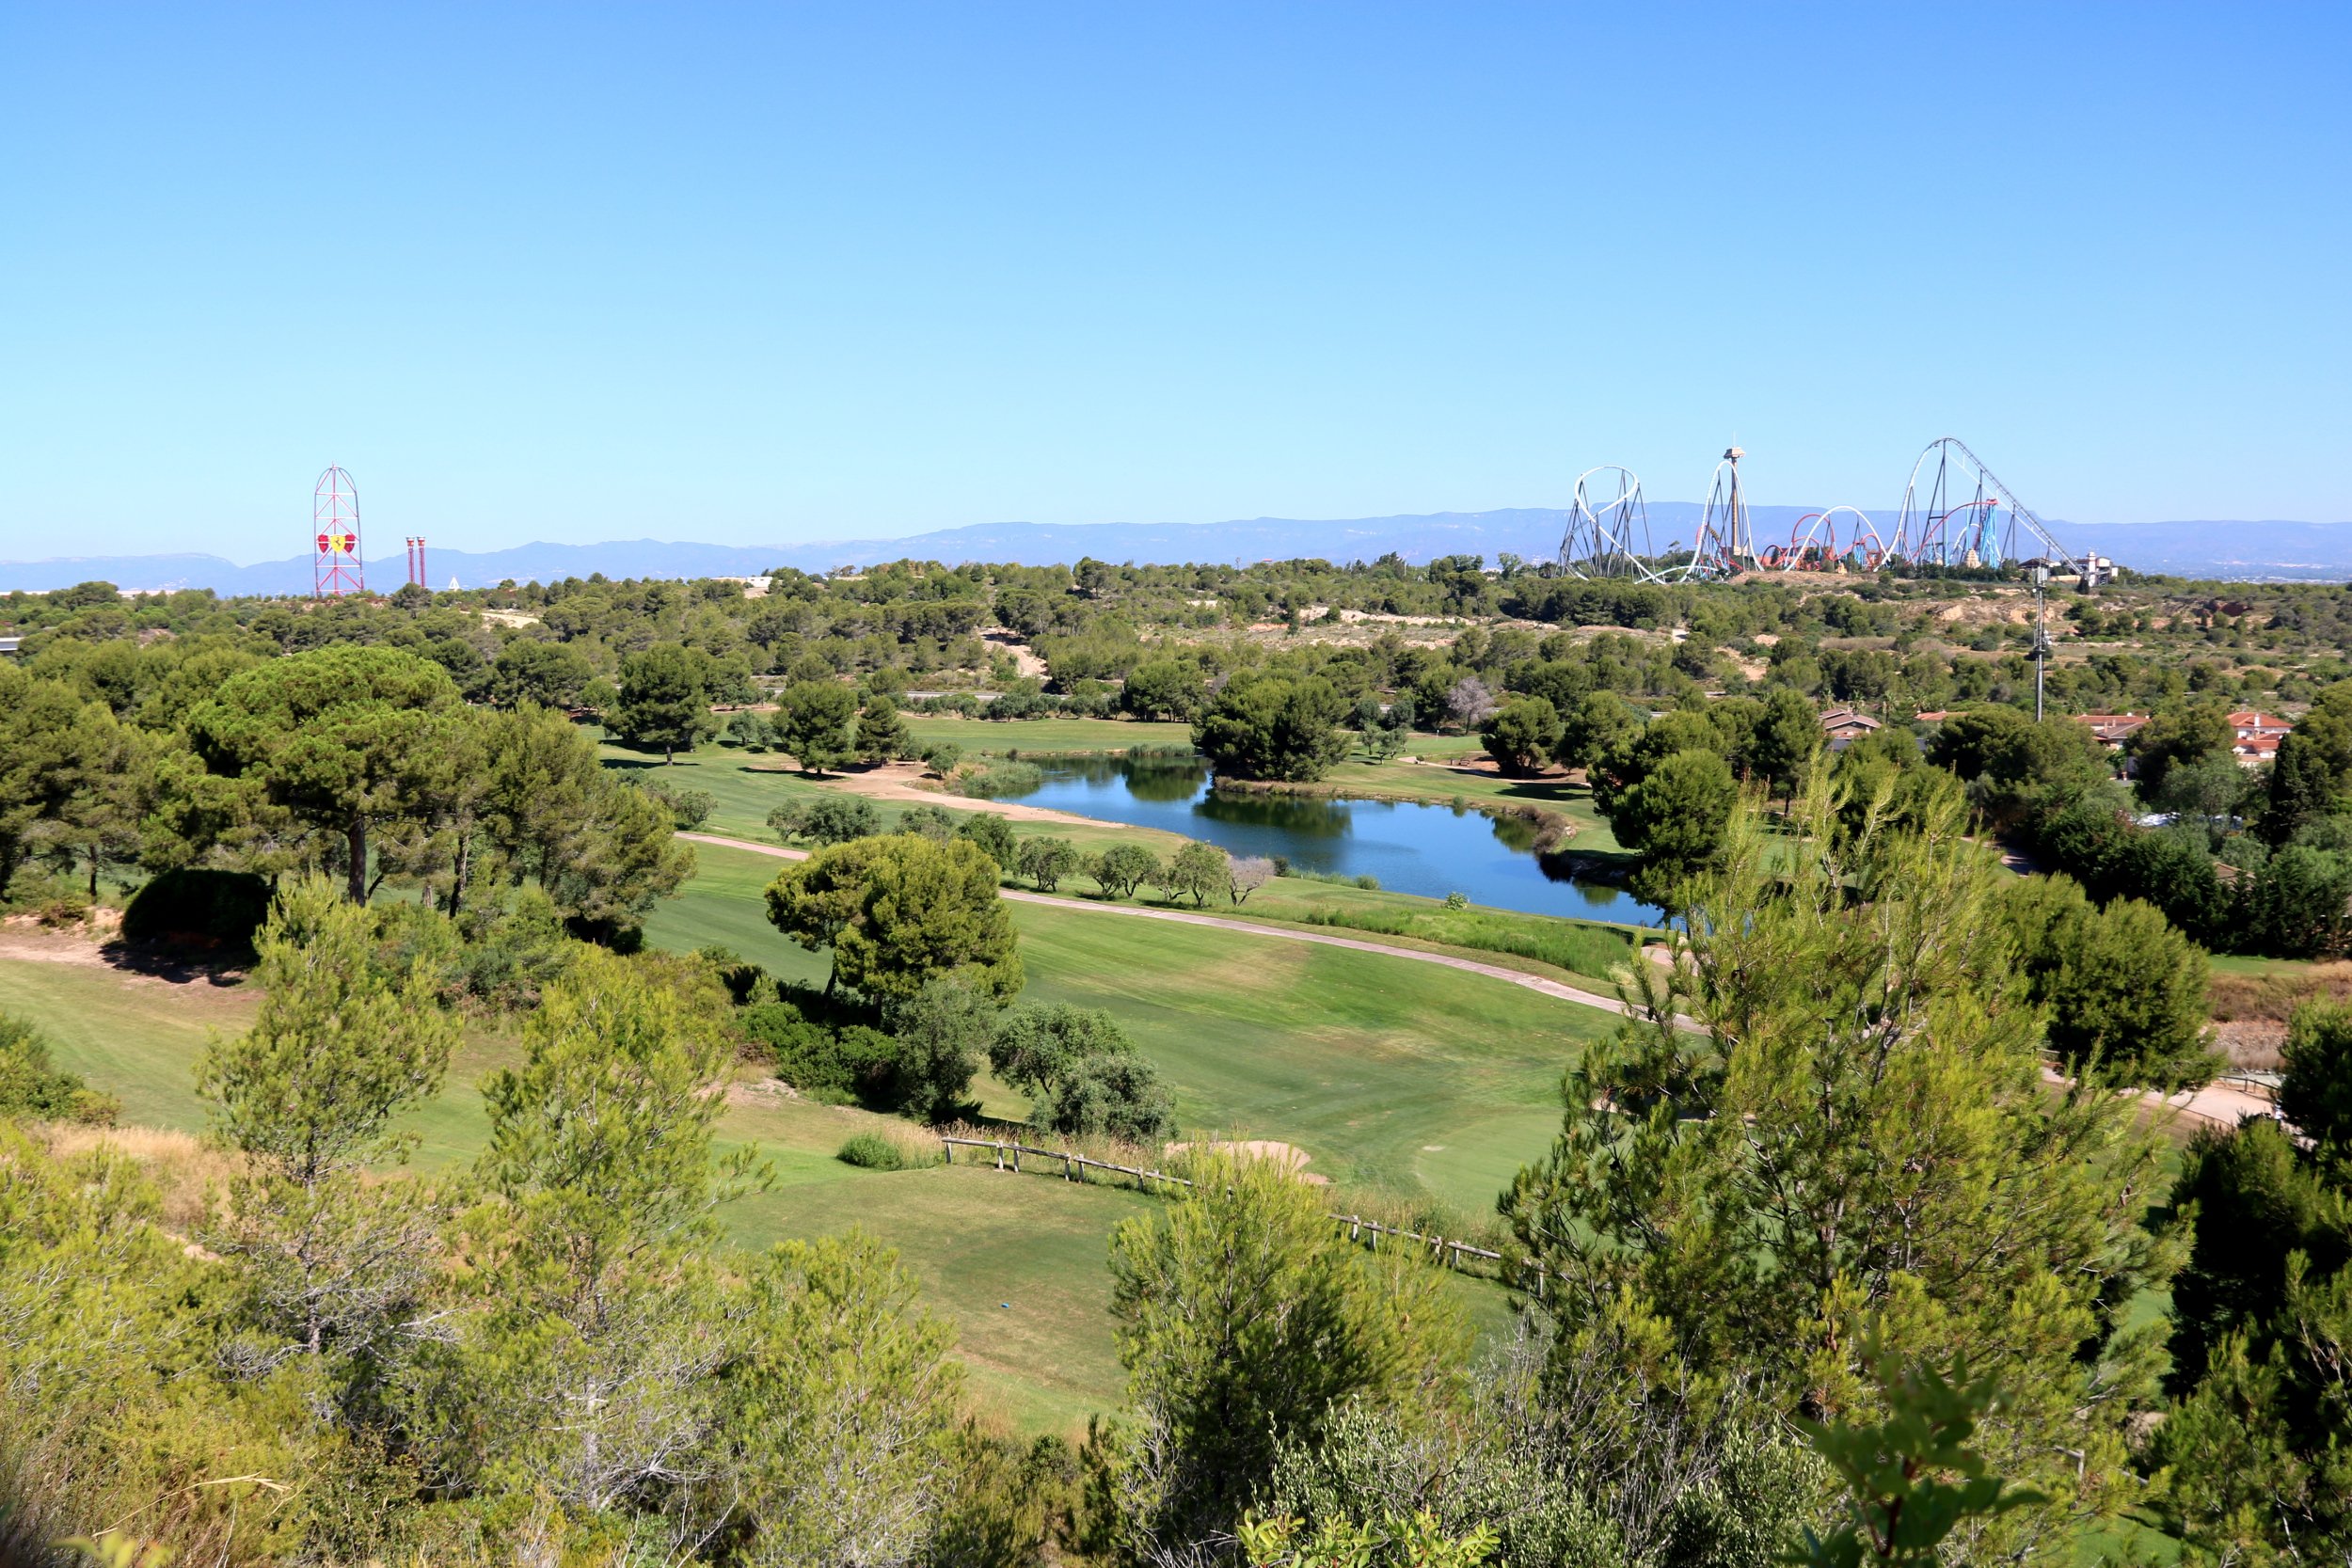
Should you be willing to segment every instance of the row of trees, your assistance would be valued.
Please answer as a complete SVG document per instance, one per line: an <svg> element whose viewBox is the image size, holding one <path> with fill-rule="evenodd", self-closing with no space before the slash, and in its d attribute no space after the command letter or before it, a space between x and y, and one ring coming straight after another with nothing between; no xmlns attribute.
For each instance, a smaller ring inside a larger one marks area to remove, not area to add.
<svg viewBox="0 0 2352 1568"><path fill-rule="evenodd" d="M1234 856L1205 843L1188 841L1165 861L1144 845L1122 841L1089 855L1066 838L1051 835L1016 836L1003 816L985 811L956 812L925 804L902 811L896 831L943 845L965 841L977 847L1004 874L1026 877L1040 892L1056 893L1064 879L1083 873L1105 898L1127 898L1144 885L1158 888L1167 903L1189 897L1196 907L1220 895L1238 906L1275 876L1275 863L1264 857ZM785 840L829 846L882 834L882 815L870 800L858 796L828 795L781 806L771 812L768 825Z"/></svg>
<svg viewBox="0 0 2352 1568"><path fill-rule="evenodd" d="M659 799L625 786L598 764L592 742L560 714L527 704L508 711L469 708L443 669L414 654L385 647L337 646L237 668L178 708L140 707L121 715L64 682L0 668L0 897L28 861L79 873L92 897L103 874L214 865L267 878L331 869L357 902L387 884L413 888L454 914L482 889L533 883L581 930L612 933L630 928L691 873L691 850L672 841L673 814Z"/></svg>

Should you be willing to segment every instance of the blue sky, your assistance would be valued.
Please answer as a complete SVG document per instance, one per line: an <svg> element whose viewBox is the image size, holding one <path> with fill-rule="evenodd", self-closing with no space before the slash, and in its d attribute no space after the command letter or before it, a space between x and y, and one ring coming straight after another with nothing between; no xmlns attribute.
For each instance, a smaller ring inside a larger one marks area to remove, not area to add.
<svg viewBox="0 0 2352 1568"><path fill-rule="evenodd" d="M444 548L644 536L752 543L894 535L982 521L1195 521L1564 504L1580 468L1625 463L1656 499L1697 499L1724 444L1739 439L1756 500L1890 507L1927 440L1959 434L2044 515L2089 522L2194 517L2352 518L2352 118L2344 111L2352 7L1540 6L131 7L18 3L0 19L0 558L196 548L250 561L301 550L313 477L331 460L358 476L373 556L418 531Z"/></svg>

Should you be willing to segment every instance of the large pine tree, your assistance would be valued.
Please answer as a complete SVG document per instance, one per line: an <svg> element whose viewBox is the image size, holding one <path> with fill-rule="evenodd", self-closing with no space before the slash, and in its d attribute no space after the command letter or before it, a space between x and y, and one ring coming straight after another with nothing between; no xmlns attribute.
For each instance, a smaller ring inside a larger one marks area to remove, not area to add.
<svg viewBox="0 0 2352 1568"><path fill-rule="evenodd" d="M1877 1397L1860 1351L1873 1336L1900 1361L1943 1364L1957 1353L2000 1384L2009 1405L1985 1444L1997 1472L2047 1494L2045 1505L1975 1526L1969 1554L2044 1541L2137 1497L2122 1432L2131 1393L2149 1387L2150 1337L2123 1332L2121 1307L2154 1271L2155 1246L2137 1223L2153 1176L2153 1150L2116 1097L2086 1088L2061 1093L2041 1072L2042 1019L2018 990L1994 890L2001 872L1949 800L1930 805L1917 830L1889 828L1891 792L1843 829L1831 784L1818 772L1779 832L1746 806L1734 817L1723 871L1697 882L1670 972L1645 964L1628 985L1638 1016L1567 1074L1565 1127L1549 1158L1521 1173L1503 1206L1520 1240L1550 1275L1542 1302L1565 1344L1598 1334L1754 1388L1783 1409L1826 1418L1870 1411Z"/></svg>

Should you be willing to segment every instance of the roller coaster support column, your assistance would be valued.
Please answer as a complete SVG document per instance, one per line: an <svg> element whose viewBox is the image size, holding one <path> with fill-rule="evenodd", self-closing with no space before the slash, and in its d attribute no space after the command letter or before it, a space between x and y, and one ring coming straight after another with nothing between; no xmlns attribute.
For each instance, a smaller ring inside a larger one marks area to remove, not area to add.
<svg viewBox="0 0 2352 1568"><path fill-rule="evenodd" d="M2049 575L2047 564L2038 562L2030 569L2034 585L2036 625L2032 652L2036 672L2036 721L2038 724L2043 720L2043 674L2051 646L2047 636L2044 610L2044 588Z"/></svg>

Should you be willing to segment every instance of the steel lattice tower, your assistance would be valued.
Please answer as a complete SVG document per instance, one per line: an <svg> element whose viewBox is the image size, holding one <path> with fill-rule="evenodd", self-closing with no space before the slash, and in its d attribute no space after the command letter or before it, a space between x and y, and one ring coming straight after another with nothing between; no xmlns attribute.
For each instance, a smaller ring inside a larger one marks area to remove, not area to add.
<svg viewBox="0 0 2352 1568"><path fill-rule="evenodd" d="M355 483L339 466L331 466L320 477L314 488L314 597L337 596L365 593L360 547L359 515Z"/></svg>

